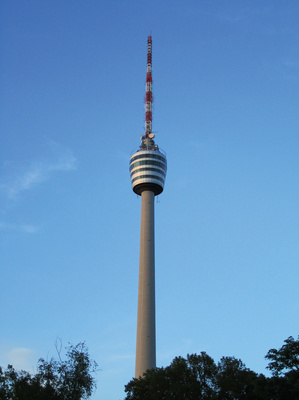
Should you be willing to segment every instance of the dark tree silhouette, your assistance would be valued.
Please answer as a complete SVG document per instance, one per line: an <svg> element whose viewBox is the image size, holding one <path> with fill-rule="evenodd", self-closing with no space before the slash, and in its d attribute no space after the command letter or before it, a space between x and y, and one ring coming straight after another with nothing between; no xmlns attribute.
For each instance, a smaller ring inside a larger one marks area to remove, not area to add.
<svg viewBox="0 0 299 400"><path fill-rule="evenodd" d="M217 373L217 399L222 400L236 400L234 399L243 400L254 400L259 398L257 395L255 388L255 383L257 378L257 374L246 367L244 363L239 359L232 357L222 357L218 364Z"/></svg>
<svg viewBox="0 0 299 400"><path fill-rule="evenodd" d="M284 341L284 345L279 349L270 349L265 358L270 361L267 367L272 373L274 375L271 379L273 395L273 398L279 400L283 399L290 400L299 400L299 335L297 341L291 336Z"/></svg>
<svg viewBox="0 0 299 400"><path fill-rule="evenodd" d="M0 400L75 400L88 399L91 395L96 386L95 379L92 375L97 369L97 365L95 361L91 360L85 343L80 343L75 346L70 345L67 349L66 360L63 362L60 356L60 351L58 351L59 361L52 358L49 362L43 359L38 360L37 372L34 376L25 371L16 371L11 364L4 371L0 366Z"/></svg>
<svg viewBox="0 0 299 400"><path fill-rule="evenodd" d="M267 367L275 376L284 375L292 371L299 372L299 335L297 341L291 336L283 342L285 343L279 350L275 349L270 349L265 357L266 359L270 361L269 365Z"/></svg>
<svg viewBox="0 0 299 400"><path fill-rule="evenodd" d="M248 369L242 361L233 357L222 357L217 366L212 358L205 353L187 355L186 359L177 356L168 367L149 370L140 379L132 379L125 387L126 396L125 400L299 400L299 343L290 336L279 350L271 349L265 357L270 362L267 368L272 371L273 376L269 378Z"/></svg>
<svg viewBox="0 0 299 400"><path fill-rule="evenodd" d="M187 359L180 357L176 357L171 364L171 365L165 368L158 368L147 371L142 378L134 379L126 385L125 390L127 394L126 400L162 400L166 399L179 400L196 400L200 399L207 400L211 400L216 399L214 395L216 382L216 374L217 368L212 358L203 352L199 355L187 355Z"/></svg>

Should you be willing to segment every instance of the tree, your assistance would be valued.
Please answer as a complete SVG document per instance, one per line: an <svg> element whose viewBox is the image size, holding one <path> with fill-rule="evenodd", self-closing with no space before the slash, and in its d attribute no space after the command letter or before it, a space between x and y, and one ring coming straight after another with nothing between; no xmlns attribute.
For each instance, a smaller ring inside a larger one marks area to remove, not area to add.
<svg viewBox="0 0 299 400"><path fill-rule="evenodd" d="M256 384L258 377L256 373L245 367L243 362L233 357L223 357L217 365L211 357L204 352L198 354L187 355L186 359L177 356L167 368L158 368L147 371L144 376L138 379L134 379L126 385L125 390L127 394L126 400L266 400L263 396L264 391L258 394Z"/></svg>
<svg viewBox="0 0 299 400"><path fill-rule="evenodd" d="M222 400L250 400L263 399L263 397L258 396L256 392L256 386L257 374L246 367L242 361L233 357L222 357L217 367L217 386L218 388L217 399Z"/></svg>
<svg viewBox="0 0 299 400"><path fill-rule="evenodd" d="M273 375L277 376L284 375L292 371L299 372L299 335L297 341L291 336L283 342L285 343L279 350L275 349L270 349L265 357L267 360L271 360L267 368L272 371Z"/></svg>
<svg viewBox="0 0 299 400"><path fill-rule="evenodd" d="M279 349L270 349L265 357L266 359L270 361L267 367L272 373L273 377L271 378L272 388L275 392L273 398L280 400L297 400L299 397L299 335L297 341L291 336L284 341L285 344Z"/></svg>
<svg viewBox="0 0 299 400"><path fill-rule="evenodd" d="M212 400L216 399L216 391L215 393L217 368L213 359L204 352L198 355L197 354L187 355L187 359L180 357L176 357L168 367L153 369L146 372L142 378L134 379L126 385L125 392L127 393L126 400L166 400L170 399L175 400L196 400L200 399L207 400Z"/></svg>
<svg viewBox="0 0 299 400"><path fill-rule="evenodd" d="M141 378L131 380L125 387L126 396L125 400L299 400L299 340L295 341L291 336L279 350L271 349L265 357L270 361L268 368L274 373L271 378L258 374L246 367L242 361L233 357L222 357L216 366L213 359L204 352L198 354L187 355L187 359L176 357L168 367L149 370Z"/></svg>
<svg viewBox="0 0 299 400"><path fill-rule="evenodd" d="M91 360L85 343L80 343L75 346L70 345L67 349L66 356L66 361L62 361L60 355L60 351L58 351L59 361L52 358L49 362L41 358L38 362L37 372L34 376L25 371L16 371L10 364L5 371L0 367L0 400L75 400L88 399L91 395L96 386L95 378L91 375L97 370L97 365L95 361Z"/></svg>
<svg viewBox="0 0 299 400"><path fill-rule="evenodd" d="M125 386L126 400L196 400L200 399L207 400L212 400L216 399L215 394L216 374L217 368L213 359L203 352L199 355L187 355L187 359L180 357L176 357L168 367L164 368L158 368L147 371L143 376L138 379L135 378Z"/></svg>

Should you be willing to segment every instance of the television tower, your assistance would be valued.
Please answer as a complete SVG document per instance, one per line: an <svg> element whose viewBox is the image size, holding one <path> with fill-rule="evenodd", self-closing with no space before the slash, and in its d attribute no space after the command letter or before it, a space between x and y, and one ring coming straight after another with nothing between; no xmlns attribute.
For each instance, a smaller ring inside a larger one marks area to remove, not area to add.
<svg viewBox="0 0 299 400"><path fill-rule="evenodd" d="M135 375L136 379L141 376L149 369L156 368L156 340L155 317L155 262L154 231L154 197L163 191L167 167L166 155L155 143L152 129L152 38L148 35L147 48L147 63L146 84L145 107L145 134L141 136L141 144L139 148L130 158L130 174L133 192L141 196L141 218L140 241L139 273L138 296L137 331Z"/></svg>

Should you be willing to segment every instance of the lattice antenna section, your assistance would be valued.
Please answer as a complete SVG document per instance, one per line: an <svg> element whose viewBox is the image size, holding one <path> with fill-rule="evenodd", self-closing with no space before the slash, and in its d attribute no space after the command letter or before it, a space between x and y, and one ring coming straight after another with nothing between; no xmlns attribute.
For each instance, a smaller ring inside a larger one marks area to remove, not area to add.
<svg viewBox="0 0 299 400"><path fill-rule="evenodd" d="M147 50L147 63L146 84L145 109L145 136L148 137L148 136L152 131L152 103L153 99L152 92L152 37L148 35Z"/></svg>

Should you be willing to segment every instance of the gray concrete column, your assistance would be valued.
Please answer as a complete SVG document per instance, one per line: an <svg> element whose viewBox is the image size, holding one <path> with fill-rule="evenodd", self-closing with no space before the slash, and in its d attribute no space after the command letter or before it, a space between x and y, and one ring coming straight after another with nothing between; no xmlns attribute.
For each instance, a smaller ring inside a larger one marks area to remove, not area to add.
<svg viewBox="0 0 299 400"><path fill-rule="evenodd" d="M136 352L135 378L139 378L149 369L156 367L156 353L155 310L155 266L154 223L154 205L155 197L153 192L146 190L141 193L141 219L140 242L139 274L138 297L137 331Z"/></svg>

